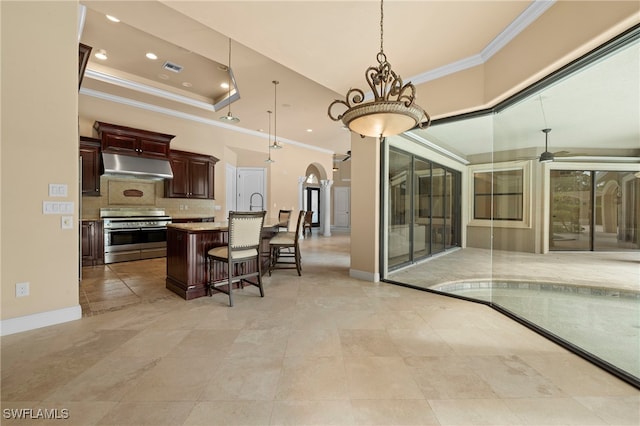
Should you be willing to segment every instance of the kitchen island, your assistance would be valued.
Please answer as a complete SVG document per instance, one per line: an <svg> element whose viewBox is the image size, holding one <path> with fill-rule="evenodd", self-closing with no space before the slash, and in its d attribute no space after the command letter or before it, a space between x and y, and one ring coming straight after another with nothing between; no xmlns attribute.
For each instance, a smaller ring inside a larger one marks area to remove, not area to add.
<svg viewBox="0 0 640 426"><path fill-rule="evenodd" d="M175 223L167 225L167 264L166 288L189 300L207 295L207 278L208 274L206 260L207 253L211 248L228 245L228 222L200 222L196 223ZM269 240L277 231L277 220L270 224L266 218L262 233L261 256L263 274L267 270L269 258ZM215 263L213 272L215 281L226 278L226 264ZM251 268L258 268L256 263L247 266Z"/></svg>

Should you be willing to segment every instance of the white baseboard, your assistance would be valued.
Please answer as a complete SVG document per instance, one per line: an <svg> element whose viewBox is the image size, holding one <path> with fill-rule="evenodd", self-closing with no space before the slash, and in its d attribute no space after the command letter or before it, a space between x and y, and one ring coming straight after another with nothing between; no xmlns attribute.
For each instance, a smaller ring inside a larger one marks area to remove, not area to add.
<svg viewBox="0 0 640 426"><path fill-rule="evenodd" d="M17 333L53 325L80 319L82 318L82 310L80 305L76 305L71 307L28 315L20 317L11 318L0 321L0 335L3 336Z"/></svg>
<svg viewBox="0 0 640 426"><path fill-rule="evenodd" d="M373 273L369 272L350 269L349 273L350 277L366 281L375 282L379 282L380 280L380 274L378 273Z"/></svg>

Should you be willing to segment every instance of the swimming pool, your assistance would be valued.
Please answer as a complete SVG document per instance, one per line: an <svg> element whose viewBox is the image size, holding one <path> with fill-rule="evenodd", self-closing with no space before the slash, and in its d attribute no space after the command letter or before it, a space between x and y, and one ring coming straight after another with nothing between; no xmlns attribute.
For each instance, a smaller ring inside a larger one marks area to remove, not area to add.
<svg viewBox="0 0 640 426"><path fill-rule="evenodd" d="M602 287L543 282L478 280L472 281L451 282L432 286L428 288L441 292L488 302L499 306L565 340L640 379L640 291L626 290Z"/></svg>

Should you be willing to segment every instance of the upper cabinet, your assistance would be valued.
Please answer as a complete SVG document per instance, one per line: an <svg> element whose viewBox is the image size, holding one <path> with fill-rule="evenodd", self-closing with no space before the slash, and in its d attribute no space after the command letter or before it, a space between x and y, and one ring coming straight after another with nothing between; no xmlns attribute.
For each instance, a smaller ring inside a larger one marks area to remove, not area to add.
<svg viewBox="0 0 640 426"><path fill-rule="evenodd" d="M79 89L80 89L85 71L87 66L90 54L92 47L81 43L79 43L79 77L78 75Z"/></svg>
<svg viewBox="0 0 640 426"><path fill-rule="evenodd" d="M170 198L214 199L214 173L215 163L219 160L211 156L176 150L171 150L170 161L174 177L169 180L165 180L165 197Z"/></svg>
<svg viewBox="0 0 640 426"><path fill-rule="evenodd" d="M101 141L102 151L110 153L151 158L169 159L170 142L175 136L150 131L137 129L106 123L95 121L94 128L100 137Z"/></svg>
<svg viewBox="0 0 640 426"><path fill-rule="evenodd" d="M80 156L82 162L81 167L82 196L100 196L100 177L102 173L101 153L100 152L101 143L99 139L97 139L86 137L80 137L80 146L79 150Z"/></svg>

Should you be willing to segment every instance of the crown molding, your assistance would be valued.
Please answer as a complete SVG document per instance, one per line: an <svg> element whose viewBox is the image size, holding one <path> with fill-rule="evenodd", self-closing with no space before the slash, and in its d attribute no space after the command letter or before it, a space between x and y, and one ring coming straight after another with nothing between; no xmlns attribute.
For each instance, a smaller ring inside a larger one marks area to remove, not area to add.
<svg viewBox="0 0 640 426"><path fill-rule="evenodd" d="M539 17L554 4L556 0L535 0L512 22L485 47L480 53L423 73L419 74L408 79L414 84L422 84L434 80L483 64L512 40Z"/></svg>
<svg viewBox="0 0 640 426"><path fill-rule="evenodd" d="M177 118L196 122L244 134L264 139L268 139L270 135L267 135L262 132L247 129L220 121L178 111L173 109L162 107L147 103L91 89L81 88L79 94L88 96L124 105L170 116ZM292 140L278 137L279 142L327 154L333 154L333 151L317 147Z"/></svg>
<svg viewBox="0 0 640 426"><path fill-rule="evenodd" d="M406 132L401 134L401 136L413 141L421 144L426 146L432 150L448 157L464 165L468 165L471 163L464 158L445 149L433 143L422 137L410 132Z"/></svg>

